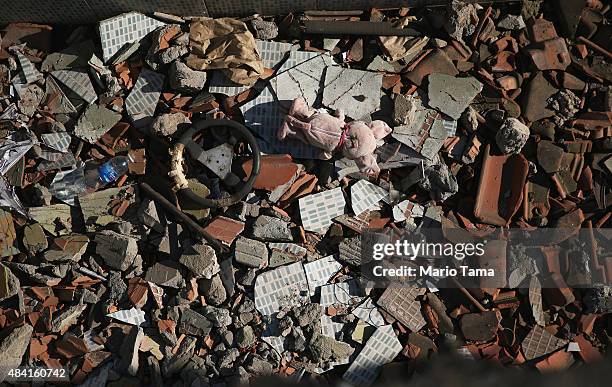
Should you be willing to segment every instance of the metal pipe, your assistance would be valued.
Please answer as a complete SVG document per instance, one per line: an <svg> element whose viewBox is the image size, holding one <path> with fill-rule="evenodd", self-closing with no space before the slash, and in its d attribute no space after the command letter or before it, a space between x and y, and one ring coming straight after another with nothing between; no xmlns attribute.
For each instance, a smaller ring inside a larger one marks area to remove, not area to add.
<svg viewBox="0 0 612 387"><path fill-rule="evenodd" d="M142 181L139 185L150 197L159 203L170 213L181 221L186 225L203 236L218 252L225 253L229 251L229 249L205 230L205 229L187 215L181 211L162 195L147 184Z"/></svg>

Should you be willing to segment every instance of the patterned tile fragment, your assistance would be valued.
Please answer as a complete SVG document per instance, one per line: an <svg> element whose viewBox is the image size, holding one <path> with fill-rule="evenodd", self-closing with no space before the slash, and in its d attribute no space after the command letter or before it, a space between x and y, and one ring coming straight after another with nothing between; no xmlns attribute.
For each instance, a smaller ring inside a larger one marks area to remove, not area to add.
<svg viewBox="0 0 612 387"><path fill-rule="evenodd" d="M156 107L160 97L165 77L163 74L157 73L147 69L143 68L132 90L126 99L126 110L137 127L141 127L147 125L155 113Z"/></svg>
<svg viewBox="0 0 612 387"><path fill-rule="evenodd" d="M385 323L384 319L373 302L371 298L368 297L366 300L356 307L352 312L352 314L369 324L376 327L382 327Z"/></svg>
<svg viewBox="0 0 612 387"><path fill-rule="evenodd" d="M535 359L550 353L568 344L568 340L561 339L553 335L537 324L525 338L522 343L521 346L526 359L529 360Z"/></svg>
<svg viewBox="0 0 612 387"><path fill-rule="evenodd" d="M357 216L369 209L372 209L379 201L388 196L388 192L384 189L371 183L366 180L360 180L351 187L351 205L354 213Z"/></svg>
<svg viewBox="0 0 612 387"><path fill-rule="evenodd" d="M256 279L254 292L255 294L255 306L263 315L269 315L279 311L282 307L300 305L308 300L308 284L302 263L297 262L292 264L284 266L262 273Z"/></svg>
<svg viewBox="0 0 612 387"><path fill-rule="evenodd" d="M327 283L331 278L334 275L342 268L342 265L333 258L333 256L328 256L312 262L304 264L304 267L310 290L310 294L314 296L316 288L317 288Z"/></svg>
<svg viewBox="0 0 612 387"><path fill-rule="evenodd" d="M137 12L129 12L100 22L98 27L100 36L104 62L109 61L124 45L141 40L145 36L152 31L166 24Z"/></svg>
<svg viewBox="0 0 612 387"><path fill-rule="evenodd" d="M66 152L68 149L72 138L70 134L66 132L58 132L54 133L41 134L41 138L42 142L47 146L60 152Z"/></svg>
<svg viewBox="0 0 612 387"><path fill-rule="evenodd" d="M325 306L335 305L352 306L361 302L364 297L364 293L357 280L353 279L345 282L336 283L322 286L320 294L320 305Z"/></svg>
<svg viewBox="0 0 612 387"><path fill-rule="evenodd" d="M420 302L416 300L417 295L425 293L425 289L413 287L392 287L386 289L377 302L381 307L413 332L418 332L426 323L421 311L421 306Z"/></svg>
<svg viewBox="0 0 612 387"><path fill-rule="evenodd" d="M110 317L125 323L133 325L138 326L145 322L145 312L141 310L134 308L127 310L120 310L113 313L107 314L107 317Z"/></svg>
<svg viewBox="0 0 612 387"><path fill-rule="evenodd" d="M58 70L51 72L51 75L58 81L85 101L91 104L97 100L97 95L94 89L90 78L87 72L83 70L69 70Z"/></svg>
<svg viewBox="0 0 612 387"><path fill-rule="evenodd" d="M308 231L319 232L325 232L332 223L332 220L338 216L344 214L345 200L341 188L334 189L325 191L307 196L299 199L299 205L301 218L304 229Z"/></svg>
<svg viewBox="0 0 612 387"><path fill-rule="evenodd" d="M401 351L402 347L393 330L392 326L388 325L378 328L368 340L362 351L358 355L343 376L344 380L356 386L370 386L376 379L380 371L380 367L392 361Z"/></svg>

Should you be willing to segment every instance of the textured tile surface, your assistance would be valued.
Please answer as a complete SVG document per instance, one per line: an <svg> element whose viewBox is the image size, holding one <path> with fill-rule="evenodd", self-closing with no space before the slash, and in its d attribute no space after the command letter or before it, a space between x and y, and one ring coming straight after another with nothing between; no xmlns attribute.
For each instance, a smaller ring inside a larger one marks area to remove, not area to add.
<svg viewBox="0 0 612 387"><path fill-rule="evenodd" d="M308 284L302 263L297 262L292 264L280 267L261 274L257 277L255 284L255 306L263 315L269 315L278 311L284 306L289 306L300 305L308 299Z"/></svg>
<svg viewBox="0 0 612 387"><path fill-rule="evenodd" d="M336 274L343 266L332 257L334 256L328 256L309 263L304 264L304 267L310 290L312 296L317 288L327 283L335 273Z"/></svg>
<svg viewBox="0 0 612 387"><path fill-rule="evenodd" d="M147 69L143 68L132 90L126 99L126 110L132 119L138 127L146 125L155 112L156 108L161 92L165 76Z"/></svg>
<svg viewBox="0 0 612 387"><path fill-rule="evenodd" d="M379 201L388 196L388 192L384 189L371 183L366 180L360 180L351 187L351 204L354 214L357 216L369 209L373 208Z"/></svg>
<svg viewBox="0 0 612 387"><path fill-rule="evenodd" d="M341 188L334 189L325 191L307 196L299 199L299 205L302 223L305 230L316 232L324 232L332 223L332 219L344 213L345 201Z"/></svg>
<svg viewBox="0 0 612 387"><path fill-rule="evenodd" d="M426 323L421 311L421 307L420 302L416 300L416 296L424 293L425 289L415 288L416 287L402 288L388 288L379 299L377 303L385 310L413 332L419 331Z"/></svg>
<svg viewBox="0 0 612 387"><path fill-rule="evenodd" d="M166 24L137 12L129 12L100 22L98 28L101 41L103 57L104 62L108 61L126 44L139 41L149 33L159 27Z"/></svg>
<svg viewBox="0 0 612 387"><path fill-rule="evenodd" d="M367 386L372 384L378 376L381 367L390 362L400 353L402 346L390 325L386 325L378 328L368 340L362 351L358 355L343 376L344 380L354 385L361 386Z"/></svg>
<svg viewBox="0 0 612 387"><path fill-rule="evenodd" d="M97 95L94 89L90 78L87 72L83 70L58 70L51 72L51 75L62 84L73 92L85 101L91 104L97 99Z"/></svg>

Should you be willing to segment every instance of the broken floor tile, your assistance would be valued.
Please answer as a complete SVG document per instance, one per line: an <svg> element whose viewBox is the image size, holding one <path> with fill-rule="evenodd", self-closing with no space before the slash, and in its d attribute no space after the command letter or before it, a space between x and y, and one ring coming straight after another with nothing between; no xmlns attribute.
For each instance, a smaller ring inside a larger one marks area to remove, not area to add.
<svg viewBox="0 0 612 387"><path fill-rule="evenodd" d="M492 310L490 311L486 311L479 313L470 313L462 315L460 321L460 326L465 339L473 341L487 341L493 339L496 335L501 319L501 313L497 310Z"/></svg>
<svg viewBox="0 0 612 387"><path fill-rule="evenodd" d="M185 282L179 270L177 262L172 261L162 261L155 264L147 270L145 280L161 286L176 288L181 288Z"/></svg>
<svg viewBox="0 0 612 387"><path fill-rule="evenodd" d="M90 104L96 101L98 97L94 89L88 74L85 70L57 70L50 73L53 77L67 88L73 92L86 102Z"/></svg>
<svg viewBox="0 0 612 387"><path fill-rule="evenodd" d="M27 84L33 83L43 78L43 75L36 68L28 58L17 50L16 55L22 72Z"/></svg>
<svg viewBox="0 0 612 387"><path fill-rule="evenodd" d="M532 312L534 319L538 325L542 326L546 326L545 316L543 311L542 296L542 289L541 284L536 275L532 275L529 285L529 301L531 306Z"/></svg>
<svg viewBox="0 0 612 387"><path fill-rule="evenodd" d="M356 120L364 120L369 121L369 115L380 108L380 104L382 81L382 74L352 69L348 69L339 67L328 67L325 74L325 84L323 92L323 105L333 109L342 109L347 116Z"/></svg>
<svg viewBox="0 0 612 387"><path fill-rule="evenodd" d="M316 158L321 157L321 153L319 149L298 140L288 140L280 141L277 137L277 132L282 123L286 113L282 108L280 101L277 97L277 85L273 78L265 85L263 89L256 98L240 106L240 109L243 114L246 126L258 134L260 148L262 152L273 154L290 154L294 157L299 158ZM284 69L293 68L320 56L320 54L310 52L296 51L282 64Z"/></svg>
<svg viewBox="0 0 612 387"><path fill-rule="evenodd" d="M314 295L316 288L326 284L343 266L332 257L334 256L327 256L312 262L304 264L304 267L311 295Z"/></svg>
<svg viewBox="0 0 612 387"><path fill-rule="evenodd" d="M206 231L214 237L227 245L231 245L235 238L244 230L245 224L242 222L238 221L222 216L218 216L211 221L205 228Z"/></svg>
<svg viewBox="0 0 612 387"><path fill-rule="evenodd" d="M50 133L42 134L41 137L42 142L47 146L60 152L66 152L68 149L71 142L72 138L70 134L66 132L57 132L55 133Z"/></svg>
<svg viewBox="0 0 612 387"><path fill-rule="evenodd" d="M284 266L262 273L256 278L255 287L255 305L258 311L264 315L269 315L274 313L285 307L289 307L302 304L308 297L308 282L301 262L297 262L292 264Z"/></svg>
<svg viewBox="0 0 612 387"><path fill-rule="evenodd" d="M102 136L121 120L121 114L115 112L97 104L90 104L78 119L74 131L74 135L92 144L96 143Z"/></svg>
<svg viewBox="0 0 612 387"><path fill-rule="evenodd" d="M422 217L424 213L424 207L418 203L414 203L408 200L404 200L393 207L393 214L395 222L400 222L404 221L408 219Z"/></svg>
<svg viewBox="0 0 612 387"><path fill-rule="evenodd" d="M351 187L351 205L354 213L357 216L368 210L373 208L379 201L388 196L388 192L382 188L371 183L365 180L360 180Z"/></svg>
<svg viewBox="0 0 612 387"><path fill-rule="evenodd" d="M142 325L145 321L145 312L139 309L132 307L131 309L125 310L119 310L119 311L107 314L106 316L117 320L127 324L138 326Z"/></svg>
<svg viewBox="0 0 612 387"><path fill-rule="evenodd" d="M380 327L384 325L385 321L370 297L368 297L359 305L355 307L351 313L357 317L361 320L371 325L376 327Z"/></svg>
<svg viewBox="0 0 612 387"><path fill-rule="evenodd" d="M550 353L568 344L568 341L556 337L537 324L529 333L522 342L521 346L526 359L529 360L535 359Z"/></svg>
<svg viewBox="0 0 612 387"><path fill-rule="evenodd" d="M349 383L361 386L369 386L375 381L383 365L391 362L402 350L402 346L390 325L386 325L378 328L368 340L362 350L357 356L348 369L343 375L343 379Z"/></svg>
<svg viewBox="0 0 612 387"><path fill-rule="evenodd" d="M377 302L381 307L413 332L417 332L425 326L426 322L421 311L421 304L415 297L425 293L425 289L413 287L389 287L384 292Z"/></svg>
<svg viewBox="0 0 612 387"><path fill-rule="evenodd" d="M318 55L307 61L298 62L301 54L296 51L290 51L288 60L282 64L278 71L278 75L271 81L276 91L276 95L280 103L284 108L288 109L295 98L303 97L309 107L313 107L321 92L320 88L320 84L325 72L329 70L332 63L331 57L327 55ZM299 63L293 66L294 61Z"/></svg>
<svg viewBox="0 0 612 387"><path fill-rule="evenodd" d="M449 116L458 120L463 112L478 93L482 90L483 86L477 79L472 77L462 78L455 77L444 74L431 74L429 77L428 94L428 105Z"/></svg>
<svg viewBox="0 0 612 387"><path fill-rule="evenodd" d="M337 305L349 307L353 306L359 303L363 300L364 294L363 290L357 280L350 280L348 281L321 286L320 297L320 305L325 306Z"/></svg>
<svg viewBox="0 0 612 387"><path fill-rule="evenodd" d="M125 101L126 110L133 122L135 126L140 128L149 125L154 115L161 92L165 77L163 74L157 73L147 69L143 68L133 88Z"/></svg>
<svg viewBox="0 0 612 387"><path fill-rule="evenodd" d="M324 233L332 223L332 219L344 214L345 200L341 188L334 189L325 191L307 196L299 199L300 213L303 227L306 230L320 233Z"/></svg>
<svg viewBox="0 0 612 387"><path fill-rule="evenodd" d="M405 125L394 127L391 136L415 151L421 154L429 159L433 159L438 153L447 138L455 135L458 121L445 119L441 114L432 109L425 107L421 99L415 98L412 102L417 106L412 120Z"/></svg>
<svg viewBox="0 0 612 387"><path fill-rule="evenodd" d="M294 243L281 243L273 242L268 244L269 248L273 250L278 250L290 253L297 256L302 257L306 256L308 250L305 248Z"/></svg>
<svg viewBox="0 0 612 387"><path fill-rule="evenodd" d="M101 41L104 62L108 62L113 56L127 44L139 41L152 31L161 26L166 24L137 12L130 12L104 20L99 23L98 29Z"/></svg>
<svg viewBox="0 0 612 387"><path fill-rule="evenodd" d="M322 334L326 336L337 340L339 339L338 335L342 330L346 324L335 322L330 316L323 314L321 317L321 322Z"/></svg>

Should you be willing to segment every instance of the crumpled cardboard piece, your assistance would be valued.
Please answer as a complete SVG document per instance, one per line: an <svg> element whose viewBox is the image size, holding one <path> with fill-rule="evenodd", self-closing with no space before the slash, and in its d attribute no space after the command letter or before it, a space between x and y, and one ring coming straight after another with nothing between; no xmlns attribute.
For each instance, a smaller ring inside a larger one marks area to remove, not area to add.
<svg viewBox="0 0 612 387"><path fill-rule="evenodd" d="M207 18L198 18L191 22L189 38L192 53L187 59L187 65L195 70L225 69L225 73L230 80L239 84L250 86L254 84L264 72L263 63L257 51L255 39L244 23L236 19L228 18L211 19Z"/></svg>

